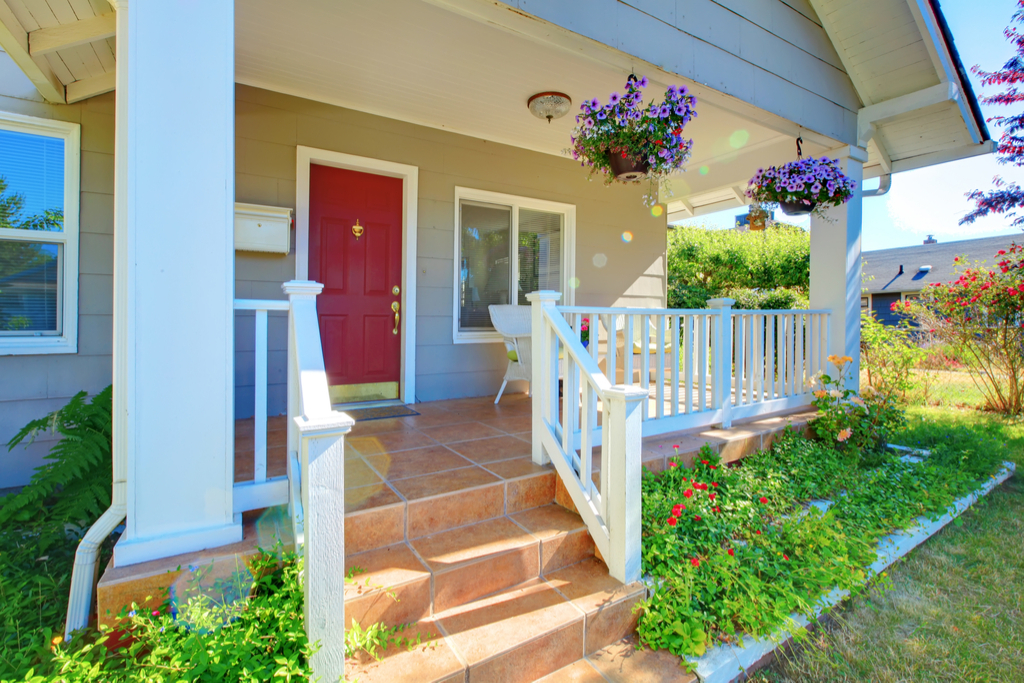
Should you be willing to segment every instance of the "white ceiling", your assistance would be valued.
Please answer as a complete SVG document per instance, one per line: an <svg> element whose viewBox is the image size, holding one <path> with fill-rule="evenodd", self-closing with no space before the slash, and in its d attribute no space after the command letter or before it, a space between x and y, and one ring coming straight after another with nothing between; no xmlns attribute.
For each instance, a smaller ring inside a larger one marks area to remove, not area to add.
<svg viewBox="0 0 1024 683"><path fill-rule="evenodd" d="M547 43L541 43L418 0L391 0L368 3L355 0L307 0L285 3L276 0L249 0L236 6L236 80L243 83L550 154L560 154L569 145L574 115L548 123L532 116L526 106L530 95L549 90L565 92L573 99L573 115L582 100L594 97L604 100L612 90L622 92L627 73ZM769 150L784 142L788 160L793 154L791 137L703 100L698 103L698 116L686 129L696 142L691 165L697 185L710 185L712 180L696 171L702 166L733 165L739 155L755 150ZM648 86L649 99L661 98L668 81ZM743 164L744 179L752 174L748 164ZM678 78L675 84L695 85Z"/></svg>

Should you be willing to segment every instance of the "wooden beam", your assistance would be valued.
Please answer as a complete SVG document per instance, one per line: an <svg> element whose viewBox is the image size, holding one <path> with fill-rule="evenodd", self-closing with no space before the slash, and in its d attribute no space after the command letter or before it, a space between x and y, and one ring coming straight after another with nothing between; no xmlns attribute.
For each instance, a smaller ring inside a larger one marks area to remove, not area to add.
<svg viewBox="0 0 1024 683"><path fill-rule="evenodd" d="M956 148L952 148L892 161L892 172L897 173L966 158L995 152L997 146L995 141L989 140L979 144L971 144Z"/></svg>
<svg viewBox="0 0 1024 683"><path fill-rule="evenodd" d="M115 90L115 81L116 71L111 71L98 76L69 83L66 87L67 99L67 103L73 103L108 92Z"/></svg>
<svg viewBox="0 0 1024 683"><path fill-rule="evenodd" d="M873 124L940 103L958 100L961 91L955 82L948 81L927 88L862 108L858 113L858 123L859 127L863 124Z"/></svg>
<svg viewBox="0 0 1024 683"><path fill-rule="evenodd" d="M29 45L28 34L4 0L0 0L0 45L30 80L45 100L52 103L65 103L65 90L62 83L42 57L36 61L29 53Z"/></svg>
<svg viewBox="0 0 1024 683"><path fill-rule="evenodd" d="M48 28L39 29L28 34L30 55L37 56L113 37L116 33L116 13L112 12L71 23Z"/></svg>

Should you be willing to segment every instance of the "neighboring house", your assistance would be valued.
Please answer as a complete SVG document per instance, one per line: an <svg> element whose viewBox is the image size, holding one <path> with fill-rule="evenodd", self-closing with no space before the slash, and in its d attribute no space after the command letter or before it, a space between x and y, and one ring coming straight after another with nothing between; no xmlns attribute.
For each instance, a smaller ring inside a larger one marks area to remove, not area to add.
<svg viewBox="0 0 1024 683"><path fill-rule="evenodd" d="M65 211L63 231L0 231L0 257L15 241L52 246L59 256L59 307L49 331L0 333L0 442L75 393L114 384L114 507L102 524L126 522L111 568L123 576L141 563L240 541L243 512L283 502L305 509L306 541L341 543L340 450L349 421L330 404L371 399L413 402L494 394L509 360L486 314L488 303L520 303L536 286L560 292L561 304L645 308L665 306L666 221L743 204L743 189L756 168L792 160L800 137L804 154L833 156L856 182L907 170L994 151L978 106L936 0L696 0L680 3L645 0L450 0L149 2L145 0L0 0L0 145L3 176L42 208ZM633 71L653 79L646 96L659 98L669 84L687 85L698 98L698 116L686 130L696 141L690 171L671 182L662 212L643 206L643 185L603 186L565 155L574 117L546 121L531 115L526 103L533 94L559 90L578 102L618 91ZM791 314L784 329L804 333L806 356L790 358L789 383L758 404L740 380L715 385L708 408L644 422L644 434L808 404L805 380L829 352L858 357L862 196L860 190L811 234L811 313ZM271 477L257 462L254 482L234 483L235 419L255 415L258 453L261 421L288 409L288 477ZM337 656L341 614L339 546L311 555L307 544L306 580L325 659ZM638 507L608 503L584 514L592 534L623 534ZM24 484L48 444L38 440L30 453L0 454L0 487ZM637 468L608 480L639 495L638 423L606 447L631 449L611 459ZM639 540L604 555L621 581L639 570ZM707 326L696 326L721 361L732 343L732 325ZM539 439L546 419L535 403L533 458L543 464L556 441ZM63 173L46 173L35 144L57 151ZM87 609L90 584L76 576L71 611ZM554 359L538 375L551 388ZM731 372L729 362L717 362L712 377ZM625 389L615 401L641 401ZM328 479L318 488L306 476Z"/></svg>
<svg viewBox="0 0 1024 683"><path fill-rule="evenodd" d="M1021 240L1018 232L1010 235L949 242L937 242L930 240L921 245L863 252L863 293L861 299L861 308L871 310L879 321L888 324L895 324L900 317L892 310L892 305L918 295L923 288L932 283L943 283L956 279L954 258L959 257L968 262L981 261L993 262L993 258L999 250L1006 249L1015 241Z"/></svg>

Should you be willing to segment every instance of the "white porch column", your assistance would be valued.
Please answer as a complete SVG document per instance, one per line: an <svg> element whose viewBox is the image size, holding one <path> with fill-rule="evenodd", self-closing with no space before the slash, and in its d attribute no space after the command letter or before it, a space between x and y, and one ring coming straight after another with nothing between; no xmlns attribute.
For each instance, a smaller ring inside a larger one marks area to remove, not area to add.
<svg viewBox="0 0 1024 683"><path fill-rule="evenodd" d="M232 511L234 406L233 391L234 7L231 0L195 5L170 2L114 1L118 11L117 58L117 127L115 147L114 436L115 461L127 466L127 526L115 550L115 564L120 566L239 541L243 532Z"/></svg>
<svg viewBox="0 0 1024 683"><path fill-rule="evenodd" d="M859 368L861 269L862 200L863 166L868 156L866 150L853 146L845 146L829 152L827 156L838 159L843 172L857 183L853 197L845 204L827 210L828 221L812 215L810 237L811 248L810 263L810 308L831 310L828 354L847 355L854 359L848 379L848 387L856 390L859 386ZM830 366L827 371L835 372Z"/></svg>

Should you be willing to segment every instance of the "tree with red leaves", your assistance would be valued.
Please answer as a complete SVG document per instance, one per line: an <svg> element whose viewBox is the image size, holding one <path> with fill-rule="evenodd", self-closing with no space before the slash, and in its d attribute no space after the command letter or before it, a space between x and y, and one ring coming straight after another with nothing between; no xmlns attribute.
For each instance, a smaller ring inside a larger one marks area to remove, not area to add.
<svg viewBox="0 0 1024 683"><path fill-rule="evenodd" d="M1024 82L1024 36L1013 23L1024 24L1024 0L1018 0L1018 8L1011 20L1011 25L1004 28L1004 36L1016 47L1016 53L1001 69L994 71L982 71L978 65L972 67L972 72L980 76L982 86L1006 86L1003 91L991 96L982 97L981 102L985 104L1014 105L1024 102L1024 92L1018 90L1018 85ZM967 193L967 197L975 203L975 208L958 221L961 225L972 223L978 218L991 214L1005 214L1014 219L1012 225L1017 226L1024 224L1024 215L1018 214L1018 210L1024 208L1024 190L1015 182L1008 182L997 176L992 180L995 188L986 192L977 190ZM1003 129L997 150L998 162L1024 168L1024 112L1011 116L998 116L990 118L990 122Z"/></svg>

